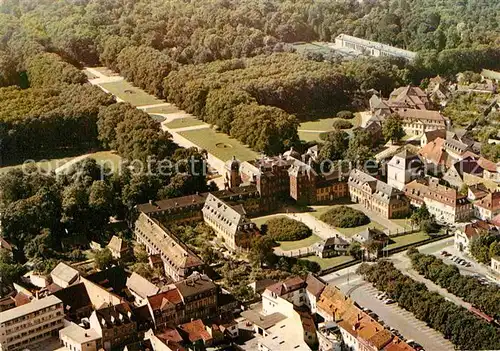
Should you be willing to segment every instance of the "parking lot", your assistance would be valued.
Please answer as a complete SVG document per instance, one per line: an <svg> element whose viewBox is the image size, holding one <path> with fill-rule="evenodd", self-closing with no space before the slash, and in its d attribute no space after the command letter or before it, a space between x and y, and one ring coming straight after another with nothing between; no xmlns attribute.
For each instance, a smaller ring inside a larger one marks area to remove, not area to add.
<svg viewBox="0 0 500 351"><path fill-rule="evenodd" d="M350 294L351 298L355 301L362 307L368 308L378 316L378 320L382 322L387 329L393 328L393 334L399 333L407 340L414 340L424 347L425 350L453 350L454 348L451 342L445 339L442 334L429 327L423 322L414 317L413 314L399 307L396 303L392 304L385 304L376 297L380 292L358 276L350 281L350 283L344 283L338 287L346 294Z"/></svg>

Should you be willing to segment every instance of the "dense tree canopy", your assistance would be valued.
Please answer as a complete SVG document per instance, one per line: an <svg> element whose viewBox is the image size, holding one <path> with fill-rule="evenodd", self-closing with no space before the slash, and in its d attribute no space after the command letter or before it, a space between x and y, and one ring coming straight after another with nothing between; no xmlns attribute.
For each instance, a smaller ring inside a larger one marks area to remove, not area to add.
<svg viewBox="0 0 500 351"><path fill-rule="evenodd" d="M267 230L267 234L273 239L277 241L290 241L301 240L306 238L312 235L312 230L308 226L301 222L287 217L280 217L271 219L266 222Z"/></svg>
<svg viewBox="0 0 500 351"><path fill-rule="evenodd" d="M320 218L324 222L333 226L344 228L355 227L367 224L371 221L362 211L360 211L347 206L340 206L331 209L321 215Z"/></svg>

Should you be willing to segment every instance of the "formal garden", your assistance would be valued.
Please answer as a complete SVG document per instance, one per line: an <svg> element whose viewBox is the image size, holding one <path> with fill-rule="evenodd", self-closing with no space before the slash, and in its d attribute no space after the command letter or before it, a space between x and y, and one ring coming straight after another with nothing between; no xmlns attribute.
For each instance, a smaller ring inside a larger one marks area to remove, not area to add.
<svg viewBox="0 0 500 351"><path fill-rule="evenodd" d="M159 99L154 96L147 93L143 90L139 88L134 86L130 83L125 80L120 80L120 81L105 83L98 84L104 89L119 98L137 107L142 106L160 104L166 102Z"/></svg>

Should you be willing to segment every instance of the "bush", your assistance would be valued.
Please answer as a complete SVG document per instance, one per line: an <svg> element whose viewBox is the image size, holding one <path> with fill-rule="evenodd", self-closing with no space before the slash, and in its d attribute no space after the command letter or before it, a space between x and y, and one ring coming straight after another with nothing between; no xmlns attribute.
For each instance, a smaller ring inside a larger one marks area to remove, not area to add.
<svg viewBox="0 0 500 351"><path fill-rule="evenodd" d="M339 118L346 119L350 119L354 118L354 114L350 111L345 111L339 111L336 116Z"/></svg>
<svg viewBox="0 0 500 351"><path fill-rule="evenodd" d="M279 241L292 241L301 240L311 236L312 230L307 226L301 222L296 220L284 217L270 219L266 222L268 235L274 240Z"/></svg>
<svg viewBox="0 0 500 351"><path fill-rule="evenodd" d="M341 119L337 119L339 120L334 120L332 124L332 127L336 129L348 129L353 127L352 123L348 121Z"/></svg>
<svg viewBox="0 0 500 351"><path fill-rule="evenodd" d="M341 207L336 207L328 211L320 216L320 220L330 225L343 228L348 228L360 226L370 223L370 219L362 212L353 208L345 206L339 206Z"/></svg>

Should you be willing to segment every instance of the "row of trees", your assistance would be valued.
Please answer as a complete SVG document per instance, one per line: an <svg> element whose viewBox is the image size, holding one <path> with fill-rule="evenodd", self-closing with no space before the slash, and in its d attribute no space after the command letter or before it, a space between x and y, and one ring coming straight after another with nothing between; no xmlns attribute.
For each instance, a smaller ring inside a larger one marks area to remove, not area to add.
<svg viewBox="0 0 500 351"><path fill-rule="evenodd" d="M500 235L491 232L489 233L483 233L481 235L474 237L470 245L470 251L474 258L480 262L489 265L491 262L491 258L500 255Z"/></svg>
<svg viewBox="0 0 500 351"><path fill-rule="evenodd" d="M440 259L432 255L428 255L417 252L410 252L409 255L412 263L412 267L420 274L431 280L435 283L446 289L453 294L476 306L482 311L496 319L500 319L500 306L497 302L500 301L500 289L496 286L491 285L489 286L482 285L475 277L469 276L461 275L459 269L454 265L447 265Z"/></svg>
<svg viewBox="0 0 500 351"><path fill-rule="evenodd" d="M497 329L483 320L477 317L462 307L446 300L438 292L430 292L423 283L418 283L395 268L392 262L384 260L374 265L362 264L358 271L366 280L374 284L377 289L387 292L389 296L397 301L400 306L414 314L416 318L420 319L436 330L440 332L455 345L461 349L500 349L500 337Z"/></svg>

